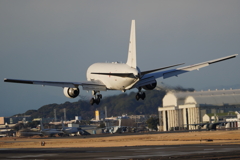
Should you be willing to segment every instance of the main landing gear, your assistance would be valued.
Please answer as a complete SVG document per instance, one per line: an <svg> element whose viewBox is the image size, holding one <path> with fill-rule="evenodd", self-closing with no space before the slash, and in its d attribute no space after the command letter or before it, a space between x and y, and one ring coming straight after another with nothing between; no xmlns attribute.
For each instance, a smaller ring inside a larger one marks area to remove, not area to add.
<svg viewBox="0 0 240 160"><path fill-rule="evenodd" d="M142 92L141 89L143 88L138 88L138 92L136 96L136 100L142 99L143 101L146 97L146 96L145 92Z"/></svg>
<svg viewBox="0 0 240 160"><path fill-rule="evenodd" d="M90 104L93 105L95 103L98 105L100 103L100 99L102 99L102 95L100 94L96 94L100 92L98 91L92 91L92 95L95 96L90 100Z"/></svg>

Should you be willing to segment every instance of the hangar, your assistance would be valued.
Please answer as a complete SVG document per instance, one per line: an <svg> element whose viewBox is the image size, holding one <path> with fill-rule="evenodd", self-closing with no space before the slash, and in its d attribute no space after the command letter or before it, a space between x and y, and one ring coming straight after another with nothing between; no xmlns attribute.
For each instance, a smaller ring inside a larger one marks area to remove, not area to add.
<svg viewBox="0 0 240 160"><path fill-rule="evenodd" d="M163 99L163 107L158 107L159 117L159 130L162 131L181 130L185 129L192 130L198 129L200 124L207 123L203 119L204 115L209 114L214 114L231 112L240 111L240 89L231 89L229 90L210 90L206 91L184 92L175 92L171 91L167 93ZM239 118L236 121L240 121L240 115L237 116L237 112L235 116ZM240 127L240 123L238 122L238 125L234 125Z"/></svg>

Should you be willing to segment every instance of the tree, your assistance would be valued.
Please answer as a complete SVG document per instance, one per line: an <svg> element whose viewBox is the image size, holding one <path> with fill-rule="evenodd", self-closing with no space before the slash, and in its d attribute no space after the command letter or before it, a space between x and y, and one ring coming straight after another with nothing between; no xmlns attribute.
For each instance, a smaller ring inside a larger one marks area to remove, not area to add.
<svg viewBox="0 0 240 160"><path fill-rule="evenodd" d="M40 123L40 121L31 121L33 122L29 122L28 121L27 126L31 128L36 128Z"/></svg>
<svg viewBox="0 0 240 160"><path fill-rule="evenodd" d="M22 129L24 129L24 124L22 123L17 123L13 128L14 131L18 131Z"/></svg>
<svg viewBox="0 0 240 160"><path fill-rule="evenodd" d="M77 116L81 116L83 120L89 120L93 118L96 109L104 111L105 105L107 108L108 116L118 116L123 114L134 115L142 114L147 115L153 114L157 112L157 108L162 105L162 100L166 93L168 89L163 89L159 91L157 90L145 91L146 95L145 100L141 100L137 101L135 98L136 94L135 92L131 92L128 94L124 93L119 95L115 95L107 97L107 96L102 99L100 105L90 105L89 100L79 100L76 102L67 102L60 104L55 104L57 103L45 105L41 107L37 110L28 110L25 114L31 115L32 118L49 118L47 117L54 118L54 108L57 112L57 117L59 118L63 116L63 109L66 108L67 112L67 119L73 119ZM178 86L176 90L184 90L183 87ZM190 88L186 90L191 90Z"/></svg>
<svg viewBox="0 0 240 160"><path fill-rule="evenodd" d="M148 128L152 129L157 130L157 126L159 123L159 118L150 117L147 121L146 124L147 122Z"/></svg>

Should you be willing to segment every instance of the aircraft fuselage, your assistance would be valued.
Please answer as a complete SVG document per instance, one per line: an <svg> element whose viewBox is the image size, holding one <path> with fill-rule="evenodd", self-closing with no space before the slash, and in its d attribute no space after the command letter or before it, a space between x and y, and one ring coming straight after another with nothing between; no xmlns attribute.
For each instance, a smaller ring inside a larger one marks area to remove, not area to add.
<svg viewBox="0 0 240 160"><path fill-rule="evenodd" d="M88 81L95 80L99 80L106 85L107 88L111 90L124 90L129 86L134 83L137 79L137 75L141 72L137 70L139 69L131 68L129 65L121 63L114 62L112 63L95 63L90 66L87 71L86 76ZM93 73L121 73L119 74L126 73L131 73L135 76L131 77L125 77L110 75L92 74Z"/></svg>

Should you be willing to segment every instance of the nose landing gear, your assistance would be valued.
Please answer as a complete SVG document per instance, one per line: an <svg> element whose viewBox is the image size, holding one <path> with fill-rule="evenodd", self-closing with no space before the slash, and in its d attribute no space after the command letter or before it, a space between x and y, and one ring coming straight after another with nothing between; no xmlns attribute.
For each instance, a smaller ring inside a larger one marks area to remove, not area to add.
<svg viewBox="0 0 240 160"><path fill-rule="evenodd" d="M98 105L100 103L100 99L102 99L102 95L100 94L96 94L101 92L97 91L92 91L92 95L95 96L90 100L90 104L93 105L95 103Z"/></svg>

